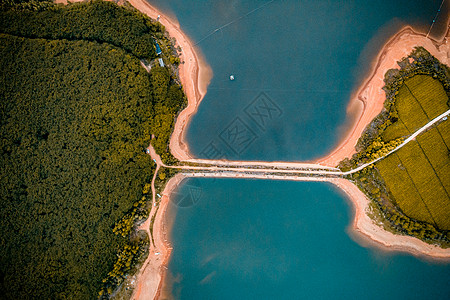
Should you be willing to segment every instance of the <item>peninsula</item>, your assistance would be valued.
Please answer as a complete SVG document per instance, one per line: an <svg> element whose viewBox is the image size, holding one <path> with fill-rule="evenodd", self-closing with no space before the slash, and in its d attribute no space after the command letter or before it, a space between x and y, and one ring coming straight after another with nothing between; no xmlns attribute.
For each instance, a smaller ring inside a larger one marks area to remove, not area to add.
<svg viewBox="0 0 450 300"><path fill-rule="evenodd" d="M176 21L166 16L144 0L127 0L118 3L94 1L66 5L31 1L2 4L0 15L2 65L6 75L2 77L4 101L2 108L2 168L6 171L1 180L4 203L2 228L5 233L2 270L8 286L5 294L12 295L18 291L23 298L32 293L45 298L62 297L86 298L96 294L101 298L155 299L159 297L172 248L167 234L172 224L166 224L164 216L173 190L187 177L254 178L264 180L318 181L332 183L346 193L354 209L354 218L349 230L351 235L361 243L392 251L400 251L436 260L450 260L448 202L442 201L431 202L430 198L448 199L449 187L445 176L448 169L449 118L450 30L443 37L433 38L406 26L389 39L373 62L370 75L350 99L348 111L357 109L359 115L349 132L330 154L314 161L298 162L209 160L196 158L190 153L185 133L206 92L212 76L212 70ZM408 185L409 197L402 197L402 189L396 178ZM433 89L433 104L423 90ZM409 175L423 169L423 176ZM427 199L427 184L433 188ZM120 29L129 26L131 34ZM406 103L416 103L412 110Z"/></svg>
<svg viewBox="0 0 450 300"><path fill-rule="evenodd" d="M343 190L348 196L354 206L355 216L350 230L364 244L369 243L374 246L393 251L405 251L415 255L446 259L450 259L450 250L426 243L414 237L396 234L385 230L380 223L376 223L367 213L370 209L370 200L355 184L344 178L313 178L305 176L298 176L299 169L309 171L315 169L319 172L324 170L333 171L341 161L356 153L355 145L369 123L383 111L385 96L382 89L385 85L384 76L388 70L399 68L397 62L408 56L417 46L424 47L443 64L450 65L450 44L446 43L450 36L449 30L439 41L415 31L410 26L405 26L388 41L374 60L372 70L360 89L355 92L350 101L349 107L360 107L359 115L349 133L338 147L327 156L312 162L301 163L289 162L253 162L195 159L190 153L184 134L189 122L189 118L197 109L205 93L211 72L204 61L196 54L196 50L190 41L181 30L178 24L144 1L138 0L130 0L132 5L153 18L160 16L159 20L165 27L170 35L176 38L178 45L183 49L180 57L188 65L180 65L180 74L182 84L188 98L188 106L180 115L170 140L170 152L181 162L194 166L215 166L215 171L200 172L201 167L194 172L184 170L169 181L162 192L162 198L158 212L154 220L153 233L156 247L152 250L162 254L158 256L149 256L140 275L133 298L138 299L157 298L161 285L165 265L170 255L171 246L164 234L166 229L163 223L163 214L168 204L171 191L186 177L227 177L290 180L317 180L331 182ZM271 174L250 174L237 171L242 167L259 169L280 169L281 175ZM152 150L152 157L158 161L158 166L166 166ZM236 168L235 173L226 172L221 168ZM442 118L449 114L446 111ZM188 78L182 77L189 74Z"/></svg>

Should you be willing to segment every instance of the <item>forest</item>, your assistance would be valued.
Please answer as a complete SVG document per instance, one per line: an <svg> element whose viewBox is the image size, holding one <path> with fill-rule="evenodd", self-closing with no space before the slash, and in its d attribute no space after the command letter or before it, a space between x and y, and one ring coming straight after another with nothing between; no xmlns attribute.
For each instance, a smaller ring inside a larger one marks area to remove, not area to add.
<svg viewBox="0 0 450 300"><path fill-rule="evenodd" d="M153 45L153 38L163 38L163 27L160 23L154 22L139 12L118 6L112 2L93 1L88 4L84 3L74 3L68 6L54 5L43 8L39 7L35 10L7 10L0 13L0 28L1 32L19 36L33 38L37 37L51 39L83 40L96 41L100 43L105 42L117 46L139 58L150 60L156 57L155 48L148 45Z"/></svg>
<svg viewBox="0 0 450 300"><path fill-rule="evenodd" d="M146 255L149 240L136 232L136 225L147 217L151 199L147 198L148 186L154 171L154 165L145 151L154 133L160 154L169 157L167 146L174 118L185 103L185 97L171 70L154 66L149 73L141 66L140 58L150 60L155 57L153 39L165 39L163 27L131 9L118 6L109 2L95 1L61 6L47 4L39 5L2 5L0 13L0 146L0 246L0 299L90 299L108 296L128 273L139 258Z"/></svg>

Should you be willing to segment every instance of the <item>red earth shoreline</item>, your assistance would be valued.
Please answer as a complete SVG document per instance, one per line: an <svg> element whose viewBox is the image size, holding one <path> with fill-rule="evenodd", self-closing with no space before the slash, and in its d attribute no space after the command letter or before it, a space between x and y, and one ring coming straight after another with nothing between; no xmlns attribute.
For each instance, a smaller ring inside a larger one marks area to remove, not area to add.
<svg viewBox="0 0 450 300"><path fill-rule="evenodd" d="M410 53L414 46L419 45L423 46L445 64L449 64L449 57L444 53L449 53L446 43L449 33L448 31L443 40L437 41L427 38L424 34L416 33L411 27L405 26L386 43L378 56L369 77L351 99L349 106L359 103L363 104L360 115L347 136L330 154L313 162L326 166L333 167L345 157L350 157L355 151L356 142L366 126L382 111L384 99L384 93L379 93L383 85L384 74L388 69L397 67L396 62ZM170 36L175 38L178 46L182 49L180 57L182 63L179 68L180 79L188 100L188 106L178 115L170 143L170 149L173 155L181 161L193 159L185 138L185 132L190 120L197 110L200 103L206 93L207 86L212 76L211 69L199 57L190 40L181 30L177 22L170 19L144 0L129 0L130 4L143 13L154 19L158 19L165 27ZM417 256L438 257L450 258L450 251L429 245L419 240L410 237L397 235L387 232L377 225L367 216L366 211L369 201L365 196L353 183L344 179L328 180L344 191L348 196L355 210L355 216L350 228L350 234L356 233L356 237L360 243L363 238L371 244L384 249L407 252ZM153 230L156 248L151 245L148 258L139 272L135 289L132 299L156 299L160 296L165 272L170 257L171 245L167 242L166 229L163 222L170 195L179 183L183 180L184 176L180 174L170 179L164 190L158 213L155 220ZM148 231L150 217L140 228ZM447 50L439 50L443 45Z"/></svg>
<svg viewBox="0 0 450 300"><path fill-rule="evenodd" d="M347 110L359 104L359 116L343 140L331 153L324 157L307 163L318 164L329 167L334 167L343 159L350 156L356 152L355 145L365 128L382 110L385 97L384 92L380 92L384 84L383 80L385 72L389 69L398 67L396 62L410 53L414 46L422 46L443 63L450 66L450 43L447 43L450 38L449 20L447 20L447 31L439 41L429 37L424 34L416 32L409 26L404 27L390 39L386 42L382 49L375 59L370 74L361 86L352 96ZM193 44L181 30L178 22L167 17L150 4L144 0L127 0L131 5L151 18L156 19L160 16L159 20L165 27L170 36L176 38L176 44L182 48L180 58L183 63L179 65L179 73L181 82L188 100L188 106L178 115L170 141L170 149L173 155L181 161L190 160L196 161L189 151L188 144L185 139L186 129L192 117L196 112L201 101L206 93L207 87L212 76L212 70L199 55L199 50L194 48ZM363 246L367 245L390 251L406 252L419 257L441 261L450 259L450 249L444 249L427 244L417 239L408 236L396 235L386 231L374 222L366 213L370 201L354 184L347 180L339 178L326 180L340 188L348 197L354 210L354 218L349 228L349 234ZM164 222L166 209L172 192L181 182L185 177L179 174L169 180L162 194L159 210L155 220L153 230L155 245L150 244L149 256L137 274L137 280L132 299L158 299L160 295L165 273L172 249L167 237L167 226ZM141 225L140 229L149 232L150 216L147 221ZM55 0L55 2L65 4L67 0ZM285 165L291 162L272 162ZM75 2L84 0L71 0Z"/></svg>
<svg viewBox="0 0 450 300"><path fill-rule="evenodd" d="M416 32L409 26L405 26L396 34L386 42L381 51L375 59L376 63L373 67L369 77L365 80L361 87L352 96L348 107L355 103L362 103L363 107L360 115L347 136L344 139L331 153L324 157L313 161L316 163L327 166L335 166L343 159L356 153L355 147L358 140L367 125L382 111L385 98L385 94L382 88L384 85L384 75L389 69L398 68L397 61L405 57L412 51L415 46L422 46L443 63L449 65L450 61L448 55L449 47L446 42L449 37L449 30L439 42L428 37L424 34ZM444 50L439 50L439 47L444 47Z"/></svg>
<svg viewBox="0 0 450 300"><path fill-rule="evenodd" d="M423 34L415 32L411 27L405 26L383 46L381 53L375 58L375 63L368 78L357 92L353 94L349 106L359 103L363 104L360 114L349 133L339 145L328 155L313 162L325 166L334 167L340 161L356 152L354 148L358 139L365 128L382 110L385 97L381 89L384 85L384 73L389 69L398 67L396 62L410 53L414 46L423 46L433 55L444 63L449 65L449 48L446 42L449 35L448 31L442 40L438 41L428 38ZM180 79L188 99L188 106L178 116L170 142L170 149L173 155L181 161L193 159L185 139L185 132L191 118L195 113L204 95L211 76L211 70L204 62L199 59L190 41L175 21L169 19L143 0L129 0L131 4L140 11L154 19L160 16L160 21L165 27L170 36L176 38L178 44L183 50L180 57L184 64L180 64ZM350 181L343 179L328 180L344 191L352 202L355 213L354 219L349 228L351 236L356 233L355 237L361 244L361 239L383 249L406 252L419 256L449 259L450 251L432 246L412 237L396 235L386 231L377 225L367 216L366 211L369 201L365 195ZM170 245L166 241L163 220L169 200L170 194L183 179L183 175L179 175L169 180L164 190L160 209L155 221L153 230L155 242L161 246L157 247L165 258L151 263L156 263L150 270L145 264L141 270L133 299L157 299L161 293L161 287L164 280L164 273L171 251ZM160 277L158 285L142 289L143 283L151 277ZM147 270L158 271L157 275Z"/></svg>

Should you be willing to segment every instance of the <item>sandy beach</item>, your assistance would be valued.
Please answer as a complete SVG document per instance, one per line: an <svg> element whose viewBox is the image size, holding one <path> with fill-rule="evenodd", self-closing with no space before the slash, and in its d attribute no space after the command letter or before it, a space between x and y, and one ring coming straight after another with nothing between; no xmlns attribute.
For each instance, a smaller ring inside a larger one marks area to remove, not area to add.
<svg viewBox="0 0 450 300"><path fill-rule="evenodd" d="M185 129L188 125L191 118L196 112L201 101L206 93L206 90L212 76L211 68L206 64L199 54L199 50L194 48L193 44L185 34L181 30L177 21L173 20L162 14L156 9L145 1L141 0L129 0L128 2L141 12L156 20L159 15L159 22L164 25L171 38L176 38L176 48L178 45L181 49L180 57L181 63L179 67L179 75L183 88L188 100L188 106L178 115L170 141L170 149L173 155L180 161L187 160L193 158L189 151L188 145L185 140Z"/></svg>
<svg viewBox="0 0 450 300"><path fill-rule="evenodd" d="M384 73L389 69L398 67L396 62L411 52L414 46L423 46L443 63L449 64L450 44L447 44L448 32L442 41L436 41L428 38L423 34L417 33L410 27L404 27L386 43L381 52L374 61L371 74L358 91L353 95L349 105L348 111L358 115L352 128L339 146L327 156L314 162L324 166L335 167L339 161L356 153L354 148L359 137L369 122L382 110L385 96L382 90ZM178 23L163 15L156 9L143 0L129 0L130 4L155 20L160 16L159 20L165 27L170 36L176 39L177 44L182 50L180 56L181 62L179 70L180 79L188 100L188 106L178 116L170 142L170 149L173 155L181 161L196 161L190 153L184 134L191 118L195 113L206 92L207 87L212 75L210 68L200 59L189 38L182 32ZM367 216L366 211L369 201L361 191L352 183L344 179L329 179L328 181L342 189L348 196L355 208L355 217L351 227L358 237L378 246L391 250L406 251L416 255L423 255L439 258L450 258L450 251L435 247L411 237L395 235L384 230ZM172 190L180 183L184 176L178 175L169 181L164 191L163 196L153 229L155 242L155 247L151 247L149 257L139 273L133 299L154 299L158 297L163 279L165 266L169 258L171 249L166 239L163 221L165 212ZM150 219L140 227L148 231ZM280 162L284 165L289 164Z"/></svg>
<svg viewBox="0 0 450 300"><path fill-rule="evenodd" d="M355 92L351 99L347 110L349 115L352 108L359 107L359 117L355 118L355 123L349 133L343 140L330 154L323 158L314 161L320 165L335 167L343 158L350 157L356 152L355 147L358 140L367 125L382 111L385 98L385 94L382 88L384 85L384 74L390 69L399 69L397 62L402 58L407 56L417 46L422 46L443 63L449 66L450 58L450 43L446 43L450 36L449 30L439 42L431 38L427 38L425 34L415 32L409 25L403 28L386 43L379 54L374 60L371 74L363 84L359 90Z"/></svg>
<svg viewBox="0 0 450 300"><path fill-rule="evenodd" d="M428 259L450 259L450 249L445 249L431 245L410 236L394 234L383 229L380 224L376 224L367 214L369 207L370 201L358 187L346 179L340 178L329 179L329 181L341 189L348 197L351 201L354 212L354 218L352 224L349 226L350 234L357 242L363 246L374 246L387 251L407 252L416 256Z"/></svg>
<svg viewBox="0 0 450 300"><path fill-rule="evenodd" d="M129 0L128 2L138 10L155 20L159 18L159 22L164 25L171 38L176 38L176 47L181 47L179 72L180 80L188 100L188 106L178 115L170 141L170 150L175 157L180 160L187 160L193 158L190 154L184 135L186 126L197 109L206 92L206 88L212 76L211 70L199 56L188 37L182 32L177 21L170 19L145 1L141 0ZM136 284L132 299L157 299L163 282L164 270L170 256L170 246L167 242L163 220L171 192L183 179L183 175L178 175L168 181L166 186L159 206L159 210L155 220L153 230L155 246L150 246L149 256L143 265L138 275ZM151 216L156 212L153 207L149 219L139 228L149 232L149 228Z"/></svg>
<svg viewBox="0 0 450 300"><path fill-rule="evenodd" d="M137 280L132 299L157 299L163 282L165 265L167 265L170 255L172 249L166 235L169 228L166 228L167 223L164 223L164 214L167 208L170 198L169 198L172 192L185 177L180 174L178 174L170 179L163 191L161 201L159 205L159 212L156 216L153 228L153 235L155 246L150 243L149 255L138 274L137 275ZM138 229L146 231L150 235L149 226L150 228L151 217L149 217ZM153 205L150 216L153 216L156 210Z"/></svg>
<svg viewBox="0 0 450 300"><path fill-rule="evenodd" d="M393 68L398 68L397 61L409 54L415 46L422 46L443 63L450 66L450 30L438 41L416 32L407 25L391 38L384 46L373 62L370 74L358 90L352 96L347 109L348 115L356 116L354 124L340 144L327 156L312 162L302 163L280 162L254 162L258 165L285 167L299 166L304 167L313 167L318 164L331 169L335 167L341 160L354 154L357 141L367 125L381 112L385 98L383 77L386 71ZM171 37L176 39L176 45L182 49L180 56L179 76L188 100L188 105L177 118L170 141L170 150L178 160L184 161L209 163L213 162L194 158L190 153L185 137L186 128L207 91L207 87L212 77L212 70L199 55L199 51L182 31L177 21L169 18L143 0L127 0L130 4L143 13L154 19L158 18ZM370 201L355 185L346 179L336 178L319 179L329 182L340 188L348 197L354 208L354 219L349 228L351 235L363 246L375 246L385 250L407 252L419 256L436 259L450 259L450 249L444 249L430 245L412 237L391 234L378 225L366 214ZM155 245L150 245L149 255L138 274L132 299L157 299L162 286L166 267L172 250L166 234L170 225L164 223L164 217L172 192L186 176L179 174L169 180L163 192L158 212L154 223L153 232ZM269 178L262 175L240 174L233 176L239 178L249 178L291 180L312 180L312 178ZM138 228L149 233L151 216ZM224 177L231 176L223 173L205 174L198 173L194 176L209 176ZM248 162L233 162L227 164L233 166L248 165ZM227 165L226 161L217 161L216 164ZM67 3L67 0L56 0L57 3ZM151 217L157 209L152 206Z"/></svg>

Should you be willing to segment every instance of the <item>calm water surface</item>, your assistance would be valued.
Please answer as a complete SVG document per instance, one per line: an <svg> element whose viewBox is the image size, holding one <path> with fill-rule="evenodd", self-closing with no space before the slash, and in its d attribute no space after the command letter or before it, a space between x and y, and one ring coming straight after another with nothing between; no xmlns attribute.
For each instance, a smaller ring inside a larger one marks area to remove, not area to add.
<svg viewBox="0 0 450 300"><path fill-rule="evenodd" d="M331 1L316 0L302 1L215 1L157 0L152 2L178 19L182 28L197 45L212 68L214 74L206 95L187 132L187 137L191 151L195 156L206 158L225 157L231 159L304 161L324 156L338 143L346 117L346 108L352 92L368 72L373 58L387 38L405 24L411 24L426 32L442 0L413 0ZM436 29L445 22L445 15L441 15ZM228 78L232 73L236 77L233 82Z"/></svg>
<svg viewBox="0 0 450 300"><path fill-rule="evenodd" d="M318 183L223 179L188 179L177 192L169 208L167 219L174 220L171 237L174 249L169 266L170 275L165 289L171 290L175 299L447 299L450 294L450 265L427 262L405 254L383 253L372 248L364 248L350 238L346 231L352 219L352 212L342 193L330 184Z"/></svg>
<svg viewBox="0 0 450 300"><path fill-rule="evenodd" d="M214 73L206 95L187 132L191 152L198 157L255 160L277 160L302 161L324 156L337 144L345 127L346 109L351 94L369 71L371 63L385 41L403 25L410 24L426 32L442 0L304 1L223 1L151 0L153 4L178 19L182 28L198 46ZM351 211L343 195L328 184L271 181L195 179L182 184L173 199L167 217L174 226L170 236L174 247L165 286L178 299L346 298L449 299L450 265L426 262L404 254L385 254L375 249L362 247L348 236L345 229L351 221ZM446 16L441 14L434 33L442 29ZM441 11L448 12L448 3Z"/></svg>

